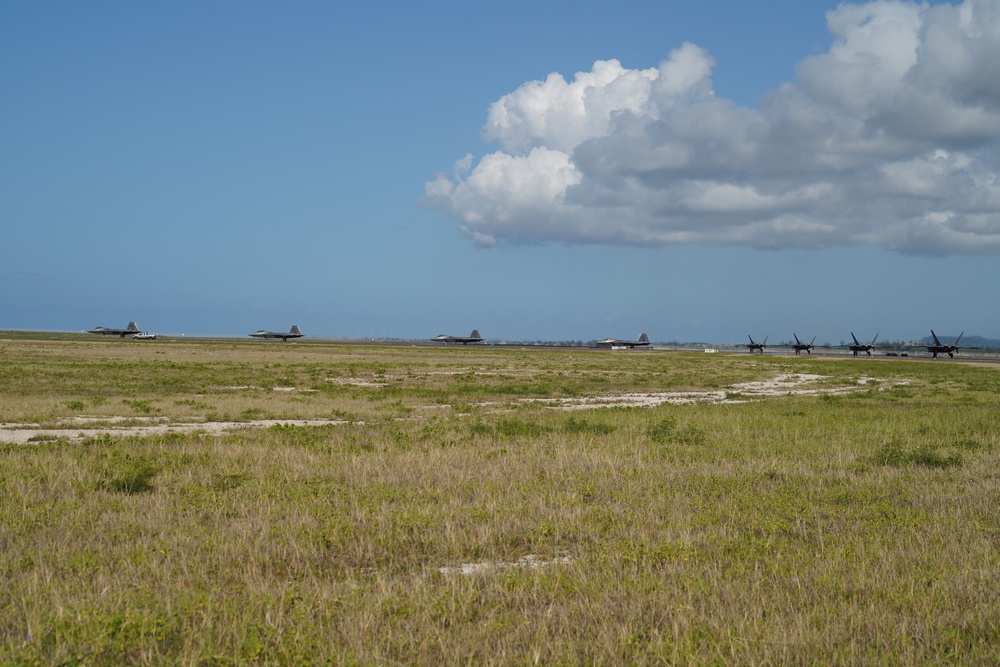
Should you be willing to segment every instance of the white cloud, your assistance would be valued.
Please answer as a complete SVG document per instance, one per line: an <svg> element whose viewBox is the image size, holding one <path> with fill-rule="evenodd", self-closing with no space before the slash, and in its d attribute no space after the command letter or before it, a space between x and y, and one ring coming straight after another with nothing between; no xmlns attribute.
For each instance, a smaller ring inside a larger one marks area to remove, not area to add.
<svg viewBox="0 0 1000 667"><path fill-rule="evenodd" d="M425 204L457 218L461 230L483 246L512 241L655 245L692 242L763 247L821 247L833 244L875 244L904 253L1000 253L1000 181L997 171L1000 130L1000 4L993 0L966 0L958 6L878 0L865 4L844 4L826 15L833 41L829 51L800 61L795 80L767 93L758 108L745 108L715 95L711 84L712 56L696 45L684 43L655 68L629 70L615 60L599 61L569 81L554 72L544 81L529 82L491 104L483 134L501 149L477 160L468 155L456 163L454 176L439 175L425 186Z"/></svg>

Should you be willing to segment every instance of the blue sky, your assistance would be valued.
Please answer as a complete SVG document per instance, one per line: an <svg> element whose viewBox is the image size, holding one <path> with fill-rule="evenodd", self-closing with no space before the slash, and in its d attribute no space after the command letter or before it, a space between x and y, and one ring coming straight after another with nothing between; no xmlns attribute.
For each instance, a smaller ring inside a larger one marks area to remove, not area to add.
<svg viewBox="0 0 1000 667"><path fill-rule="evenodd" d="M848 338L912 339L935 331L1000 337L997 297L1000 243L1000 11L994 2L933 3L788 1L556 2L328 3L6 3L0 9L0 215L5 260L0 267L0 328L76 331L137 321L143 329L163 333L241 336L261 328L283 330L295 323L311 336L423 338L478 329L488 339L588 340L648 333L654 341L743 342L747 333L773 341L805 336L834 344Z"/></svg>

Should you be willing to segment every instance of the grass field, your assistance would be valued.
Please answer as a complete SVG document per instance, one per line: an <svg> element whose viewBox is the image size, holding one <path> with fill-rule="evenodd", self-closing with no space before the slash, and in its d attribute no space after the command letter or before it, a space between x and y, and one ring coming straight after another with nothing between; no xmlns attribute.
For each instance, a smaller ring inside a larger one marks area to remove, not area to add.
<svg viewBox="0 0 1000 667"><path fill-rule="evenodd" d="M0 336L0 430L34 434L24 442L0 444L0 663L5 664L817 664L1000 664L1000 366L906 360L698 354L681 352L346 346L242 342L145 341ZM184 424L184 428L152 436L144 427ZM756 384L785 377L777 391L761 392ZM632 408L625 395L657 399Z"/></svg>

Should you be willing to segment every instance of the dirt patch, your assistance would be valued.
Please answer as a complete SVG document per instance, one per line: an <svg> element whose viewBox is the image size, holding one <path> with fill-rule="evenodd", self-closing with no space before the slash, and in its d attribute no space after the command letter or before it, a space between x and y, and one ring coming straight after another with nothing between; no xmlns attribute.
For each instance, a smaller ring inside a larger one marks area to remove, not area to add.
<svg viewBox="0 0 1000 667"><path fill-rule="evenodd" d="M343 385L374 388L385 388L388 384L387 380L379 381L366 380L358 378L326 378L327 382Z"/></svg>
<svg viewBox="0 0 1000 667"><path fill-rule="evenodd" d="M524 399L533 402L540 402L565 410L589 409L604 407L653 407L664 404L679 405L701 403L728 404L744 403L771 397L794 395L828 395L849 394L866 388L869 384L886 382L882 379L862 377L853 384L837 386L819 386L829 378L821 375L809 374L784 374L768 380L739 383L722 390L646 393L631 393L591 397L555 399ZM909 380L899 380L888 386L897 386L909 384Z"/></svg>
<svg viewBox="0 0 1000 667"><path fill-rule="evenodd" d="M513 562L495 561L491 562L467 563L454 567L441 567L437 570L445 575L456 574L468 576L496 570L501 570L517 568L524 568L535 569L558 565L566 565L571 563L572 559L567 556L557 557L550 559L543 559L538 556L529 554Z"/></svg>
<svg viewBox="0 0 1000 667"><path fill-rule="evenodd" d="M269 389L267 388L251 385L233 385L221 387L223 390L238 391L247 390L260 391L293 392L297 391L305 393L315 392L317 390L311 388L301 389L294 387L273 387Z"/></svg>
<svg viewBox="0 0 1000 667"><path fill-rule="evenodd" d="M679 405L701 403L734 404L755 401L770 397L813 395L842 395L862 390L873 384L883 389L910 384L908 380L887 381L879 378L862 377L850 384L826 386L827 376L808 374L784 374L768 380L739 383L720 390L649 393L631 393L575 398L530 398L522 401L539 403L563 410L591 409L605 407L653 407L664 404ZM0 444L28 444L60 440L80 442L107 434L113 437L154 437L174 433L200 433L217 436L248 429L268 428L279 424L311 427L351 423L342 419L260 420L190 423L175 423L164 417L92 417L80 416L59 423L52 427L42 427L38 424L0 424ZM328 381L371 386L384 386L365 383L355 378L344 380L332 378ZM281 387L274 391L287 391L295 389ZM236 389L248 389L252 387L232 387ZM427 408L446 407L435 405Z"/></svg>
<svg viewBox="0 0 1000 667"><path fill-rule="evenodd" d="M248 429L267 428L277 425L302 426L318 426L347 424L347 420L331 419L280 420L256 420L236 422L175 423L154 418L126 418L122 417L94 418L78 417L51 428L41 428L36 424L0 424L0 444L28 444L63 440L74 443L107 435L114 437L152 437L175 433L203 433L207 435L218 436Z"/></svg>

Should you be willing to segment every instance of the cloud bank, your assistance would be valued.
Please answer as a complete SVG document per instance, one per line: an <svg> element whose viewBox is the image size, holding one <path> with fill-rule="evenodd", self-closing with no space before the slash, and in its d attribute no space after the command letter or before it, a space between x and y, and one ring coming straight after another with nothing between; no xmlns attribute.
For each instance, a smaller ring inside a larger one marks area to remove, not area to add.
<svg viewBox="0 0 1000 667"><path fill-rule="evenodd" d="M686 42L653 69L625 69L617 60L599 61L569 81L557 73L525 84L491 104L483 135L500 149L475 161L471 155L457 161L454 175L439 174L425 185L423 204L456 218L462 231L483 247L503 242L546 242L657 245L691 243L761 247L819 248L835 244L869 244L912 254L1000 253L1000 4L994 0L967 0L956 6L879 0L865 4L844 4L826 15L833 46L826 52L798 63L795 80L767 93L755 109L715 96L711 76L715 61L704 49Z"/></svg>

